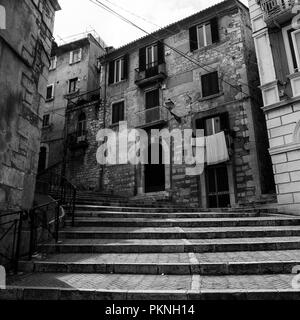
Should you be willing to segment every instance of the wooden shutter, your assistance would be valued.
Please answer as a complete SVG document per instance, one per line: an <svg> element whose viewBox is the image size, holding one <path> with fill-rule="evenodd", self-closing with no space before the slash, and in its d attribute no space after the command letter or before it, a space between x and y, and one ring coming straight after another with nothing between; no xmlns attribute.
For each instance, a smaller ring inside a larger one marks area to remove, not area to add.
<svg viewBox="0 0 300 320"><path fill-rule="evenodd" d="M219 115L220 117L221 127L221 131L225 131L226 134L230 129L229 119L229 115L228 112L224 112L226 113L223 113Z"/></svg>
<svg viewBox="0 0 300 320"><path fill-rule="evenodd" d="M129 65L129 56L127 53L124 57L124 70L122 80L128 79L128 77L129 69L128 71Z"/></svg>
<svg viewBox="0 0 300 320"><path fill-rule="evenodd" d="M197 30L197 26L195 26L189 29L190 39L190 50L193 51L198 49L198 41Z"/></svg>
<svg viewBox="0 0 300 320"><path fill-rule="evenodd" d="M157 90L150 91L146 93L146 109L150 109L156 107L158 107L160 105L159 96L159 89L155 89Z"/></svg>
<svg viewBox="0 0 300 320"><path fill-rule="evenodd" d="M139 49L139 71L141 72L146 70L146 47Z"/></svg>
<svg viewBox="0 0 300 320"><path fill-rule="evenodd" d="M119 103L113 104L112 109L112 124L116 124L120 122L120 121L124 121L125 117L124 102L124 101Z"/></svg>
<svg viewBox="0 0 300 320"><path fill-rule="evenodd" d="M215 72L209 73L201 77L202 87L202 96L205 97L213 95L219 93L219 86L218 73L217 71Z"/></svg>
<svg viewBox="0 0 300 320"><path fill-rule="evenodd" d="M211 20L210 22L211 26L212 42L214 43L219 42L219 27L218 18L216 17L212 19Z"/></svg>
<svg viewBox="0 0 300 320"><path fill-rule="evenodd" d="M111 61L109 64L109 84L113 84L114 82L115 65L115 61Z"/></svg>
<svg viewBox="0 0 300 320"><path fill-rule="evenodd" d="M162 39L161 41L159 41L157 45L158 47L158 63L159 65L164 63L165 61L165 54L164 43Z"/></svg>

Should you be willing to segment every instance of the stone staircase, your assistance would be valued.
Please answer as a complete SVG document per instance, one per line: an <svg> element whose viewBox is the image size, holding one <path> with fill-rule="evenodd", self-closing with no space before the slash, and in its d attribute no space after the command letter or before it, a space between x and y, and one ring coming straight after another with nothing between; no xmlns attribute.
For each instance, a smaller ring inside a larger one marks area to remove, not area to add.
<svg viewBox="0 0 300 320"><path fill-rule="evenodd" d="M254 210L243 210L239 212L209 212L177 206L169 202L133 201L123 198L89 192L79 194L76 210L75 227L71 226L71 219L66 219L65 228L60 231L60 243L47 243L39 246L40 255L30 262L24 261L20 263L24 274L8 278L9 289L0 291L0 299L5 299L90 300L115 300L166 299L170 300L239 299L300 299L300 289L293 288L292 283L295 276L292 272L293 267L300 265L300 217L266 214L261 214Z"/></svg>

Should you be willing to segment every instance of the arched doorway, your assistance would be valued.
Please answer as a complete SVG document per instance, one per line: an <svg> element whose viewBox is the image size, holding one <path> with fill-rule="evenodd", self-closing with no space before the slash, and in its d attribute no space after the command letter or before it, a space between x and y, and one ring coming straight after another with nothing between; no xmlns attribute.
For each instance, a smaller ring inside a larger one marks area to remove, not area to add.
<svg viewBox="0 0 300 320"><path fill-rule="evenodd" d="M145 167L145 193L148 193L165 191L166 187L165 170L165 166L163 163L163 148L160 143L159 148L159 164L153 164L151 163L152 153L152 145L149 145L148 150L148 163Z"/></svg>
<svg viewBox="0 0 300 320"><path fill-rule="evenodd" d="M48 152L47 147L43 146L40 149L39 159L38 168L38 173L39 173L45 170L47 166L47 160Z"/></svg>

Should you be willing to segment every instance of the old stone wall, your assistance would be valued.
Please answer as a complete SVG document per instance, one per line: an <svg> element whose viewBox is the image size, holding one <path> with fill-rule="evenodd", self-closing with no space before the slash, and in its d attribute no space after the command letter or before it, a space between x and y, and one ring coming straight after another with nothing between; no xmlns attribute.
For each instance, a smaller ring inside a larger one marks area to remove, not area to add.
<svg viewBox="0 0 300 320"><path fill-rule="evenodd" d="M6 16L6 29L0 30L0 235L5 235L0 244L0 264L7 266L12 254L14 239L10 221L19 216L12 214L18 210L30 209L33 205L41 137L41 127L47 81L55 11L59 9L57 1L35 0L2 0L1 5L5 6ZM28 252L29 235L28 228L22 232L21 255ZM13 215L3 217L8 213Z"/></svg>
<svg viewBox="0 0 300 320"><path fill-rule="evenodd" d="M0 68L1 72L0 83L1 92L0 99L0 211L15 210L22 208L27 209L31 207L33 199L39 152L41 129L41 117L43 112L49 65L49 57L51 49L52 33L55 11L51 4L54 2L33 0L19 1L4 0L0 2L6 8L6 30L0 30Z"/></svg>

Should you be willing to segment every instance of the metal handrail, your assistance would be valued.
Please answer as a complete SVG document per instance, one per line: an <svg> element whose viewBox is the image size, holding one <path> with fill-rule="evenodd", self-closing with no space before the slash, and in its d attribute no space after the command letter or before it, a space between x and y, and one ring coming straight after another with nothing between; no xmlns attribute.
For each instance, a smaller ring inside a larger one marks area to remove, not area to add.
<svg viewBox="0 0 300 320"><path fill-rule="evenodd" d="M0 227L6 226L9 225L4 231L0 238L0 243L9 234L12 229L13 231L13 237L12 241L13 241L11 250L12 252L10 257L0 252L0 256L12 264L15 272L16 273L18 272L18 268L20 253L21 240L23 224L23 220L28 217L28 213L26 210L22 210L16 212L8 213L1 215L0 218L8 217L17 216L16 218L9 221L4 222L0 223Z"/></svg>

